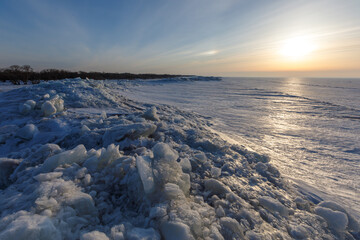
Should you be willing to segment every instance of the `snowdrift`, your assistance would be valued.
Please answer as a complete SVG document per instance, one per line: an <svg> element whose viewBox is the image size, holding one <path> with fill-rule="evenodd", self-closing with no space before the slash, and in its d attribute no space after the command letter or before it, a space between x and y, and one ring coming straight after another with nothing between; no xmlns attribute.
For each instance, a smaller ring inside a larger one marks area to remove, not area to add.
<svg viewBox="0 0 360 240"><path fill-rule="evenodd" d="M241 146L230 144L209 130L210 123L200 116L167 106L156 106L134 102L119 96L117 90L126 87L121 81L64 80L44 83L27 88L18 89L0 94L1 111L0 135L0 239L219 239L359 239L359 221L337 203L329 202L313 203L297 192L283 178L267 157L247 150Z"/></svg>

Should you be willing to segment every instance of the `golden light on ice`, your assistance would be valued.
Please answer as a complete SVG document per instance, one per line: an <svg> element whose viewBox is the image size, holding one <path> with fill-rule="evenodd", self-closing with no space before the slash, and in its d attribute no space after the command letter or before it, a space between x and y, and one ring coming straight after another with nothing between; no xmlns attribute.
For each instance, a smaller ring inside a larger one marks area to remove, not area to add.
<svg viewBox="0 0 360 240"><path fill-rule="evenodd" d="M283 42L283 46L281 48L280 53L284 56L293 59L300 59L308 55L313 52L316 48L315 44L312 42L310 38L302 37L297 37L295 38L287 39L287 40Z"/></svg>

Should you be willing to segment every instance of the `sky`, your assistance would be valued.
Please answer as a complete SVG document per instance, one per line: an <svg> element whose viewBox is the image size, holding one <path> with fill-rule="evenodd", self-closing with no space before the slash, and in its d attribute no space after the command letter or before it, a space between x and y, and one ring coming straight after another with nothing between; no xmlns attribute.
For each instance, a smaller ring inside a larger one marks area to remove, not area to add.
<svg viewBox="0 0 360 240"><path fill-rule="evenodd" d="M110 0L106 1L62 0L0 0L0 69L15 64L20 65L29 64L36 70L54 68L81 71L190 74L224 76L278 76L327 77L360 77L360 0L354 0L220 0Z"/></svg>

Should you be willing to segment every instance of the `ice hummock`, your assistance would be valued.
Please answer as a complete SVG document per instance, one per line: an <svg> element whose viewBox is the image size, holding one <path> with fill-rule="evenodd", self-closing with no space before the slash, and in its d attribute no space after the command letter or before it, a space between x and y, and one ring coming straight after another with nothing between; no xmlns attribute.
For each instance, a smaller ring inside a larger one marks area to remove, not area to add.
<svg viewBox="0 0 360 240"><path fill-rule="evenodd" d="M0 239L212 239L359 239L359 221L337 203L329 202L314 203L296 191L279 173L268 158L225 141L216 134L208 130L208 121L196 115L172 107L160 105L155 106L131 101L119 95L116 90L127 87L120 81L66 80L45 83L0 94L1 104L0 111L4 114L0 126Z"/></svg>

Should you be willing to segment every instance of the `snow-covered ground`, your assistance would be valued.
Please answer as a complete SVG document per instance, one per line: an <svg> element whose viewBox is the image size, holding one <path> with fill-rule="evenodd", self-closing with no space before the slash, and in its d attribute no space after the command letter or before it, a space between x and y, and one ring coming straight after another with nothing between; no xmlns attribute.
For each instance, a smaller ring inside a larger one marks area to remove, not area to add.
<svg viewBox="0 0 360 240"><path fill-rule="evenodd" d="M208 120L194 113L185 112L170 106L139 103L120 96L118 92L126 90L126 82L120 81L65 80L45 83L0 93L0 239L199 239L359 239L360 222L336 202L325 201L315 204L296 191L265 156L226 141L210 129L211 125Z"/></svg>

